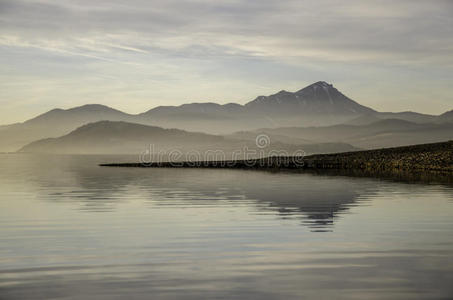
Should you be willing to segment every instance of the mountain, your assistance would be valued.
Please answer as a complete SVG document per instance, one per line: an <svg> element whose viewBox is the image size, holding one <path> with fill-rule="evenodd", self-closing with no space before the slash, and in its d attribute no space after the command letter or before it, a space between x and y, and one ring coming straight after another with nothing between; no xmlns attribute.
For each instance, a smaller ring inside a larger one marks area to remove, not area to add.
<svg viewBox="0 0 453 300"><path fill-rule="evenodd" d="M258 148L254 139L239 139L201 133L189 132L177 129L166 129L158 127L124 122L101 121L81 126L63 137L43 139L33 142L23 147L19 152L38 153L77 154L141 154L151 149L155 153L160 153L167 159L170 153L176 154L199 155L200 160L210 154L223 155L226 157L217 157L217 159L232 157L233 151L243 155L246 150L260 154L264 150L267 155L274 151L286 151L290 154L302 149L308 153L331 153L341 151L351 151L359 149L343 143L322 143L298 145L290 145L275 141L264 148Z"/></svg>
<svg viewBox="0 0 453 300"><path fill-rule="evenodd" d="M125 120L135 117L133 116L107 106L96 104L89 104L65 110L61 109L54 109L48 112L38 116L23 123L23 125L30 126L49 126L56 125L60 126L63 125L67 127L79 126L84 124L101 120Z"/></svg>
<svg viewBox="0 0 453 300"><path fill-rule="evenodd" d="M82 125L89 123L103 120L122 121L134 121L137 117L103 105L95 104L86 105L65 110L61 109L54 109L22 123L17 123L0 128L0 151L15 151L26 144L39 139L53 137L57 137L67 133Z"/></svg>
<svg viewBox="0 0 453 300"><path fill-rule="evenodd" d="M340 92L332 85L323 81L319 81L304 88L294 93L283 90L276 94L268 96L260 96L245 105L246 109L254 113L261 112L267 114L300 115L335 115L333 116L344 115L346 116L372 113L376 112L372 109L361 105L347 97Z"/></svg>

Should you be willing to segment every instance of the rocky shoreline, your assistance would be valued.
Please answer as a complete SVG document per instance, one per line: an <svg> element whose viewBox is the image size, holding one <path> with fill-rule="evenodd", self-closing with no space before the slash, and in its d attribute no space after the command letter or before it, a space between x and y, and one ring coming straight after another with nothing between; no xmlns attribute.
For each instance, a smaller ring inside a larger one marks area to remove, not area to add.
<svg viewBox="0 0 453 300"><path fill-rule="evenodd" d="M439 143L425 144L381 149L330 154L311 155L304 157L269 157L257 159L243 160L209 161L196 161L139 163L117 163L101 164L101 166L114 167L169 168L224 168L247 169L283 169L332 170L363 170L372 172L401 170L402 171L429 171L453 173L453 141Z"/></svg>

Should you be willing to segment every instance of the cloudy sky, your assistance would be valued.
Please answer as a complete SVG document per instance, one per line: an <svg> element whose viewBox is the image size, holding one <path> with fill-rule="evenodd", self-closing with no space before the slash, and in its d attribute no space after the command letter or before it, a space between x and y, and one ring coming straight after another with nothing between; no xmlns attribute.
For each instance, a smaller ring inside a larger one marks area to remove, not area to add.
<svg viewBox="0 0 453 300"><path fill-rule="evenodd" d="M293 91L319 80L329 81L349 97L363 104L382 111L398 111L409 110L437 114L453 108L453 0L347 0L222 0L130 0L126 1L82 0L0 0L0 124L21 121L56 107L67 108L88 103L100 103L132 113L142 112L158 105L176 105L188 102L247 102L259 95L267 95L283 89Z"/></svg>

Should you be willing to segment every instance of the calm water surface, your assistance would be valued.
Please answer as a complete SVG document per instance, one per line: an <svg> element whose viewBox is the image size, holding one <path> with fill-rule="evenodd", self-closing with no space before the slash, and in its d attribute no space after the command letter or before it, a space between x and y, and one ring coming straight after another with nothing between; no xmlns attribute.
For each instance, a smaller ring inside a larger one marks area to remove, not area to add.
<svg viewBox="0 0 453 300"><path fill-rule="evenodd" d="M410 184L363 178L233 170L185 169L135 169L98 167L97 163L119 161L117 157L4 155L0 156L0 299L155 299L453 299L453 188L444 185Z"/></svg>

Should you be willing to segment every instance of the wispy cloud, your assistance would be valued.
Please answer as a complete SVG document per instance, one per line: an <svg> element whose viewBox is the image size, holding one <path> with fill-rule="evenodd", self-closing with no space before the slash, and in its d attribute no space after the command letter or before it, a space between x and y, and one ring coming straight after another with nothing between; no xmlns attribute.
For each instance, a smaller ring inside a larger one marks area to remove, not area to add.
<svg viewBox="0 0 453 300"><path fill-rule="evenodd" d="M257 94L261 94L283 88L299 88L304 84L320 79L332 81L355 93L353 97L363 103L387 110L411 109L438 112L451 107L453 90L448 83L453 79L453 3L449 0L401 0L396 2L387 0L347 1L323 0L318 1L298 0L229 0L219 1L197 0L133 0L129 1L47 0L0 0L0 52L3 69L13 73L2 73L4 80L16 80L22 76L30 81L46 78L51 82L67 75L85 85L88 71L91 76L120 78L123 84L142 91L140 97L133 100L141 107L177 103L192 100L245 101ZM99 99L88 95L106 94L106 104L122 104L117 95L113 95L105 78L105 83L82 87L86 92L82 100L76 88L72 96L64 94L76 105L83 101L92 102ZM7 86L0 94L1 104L7 110L9 98L27 105L27 92ZM63 100L55 97L62 92L56 87L47 94L41 93L41 101L56 106ZM411 94L411 86L436 86L436 99L431 99L433 92ZM165 79L178 84L178 89L162 90ZM395 97L382 99L382 90ZM424 105L428 101L437 101L436 105Z"/></svg>

